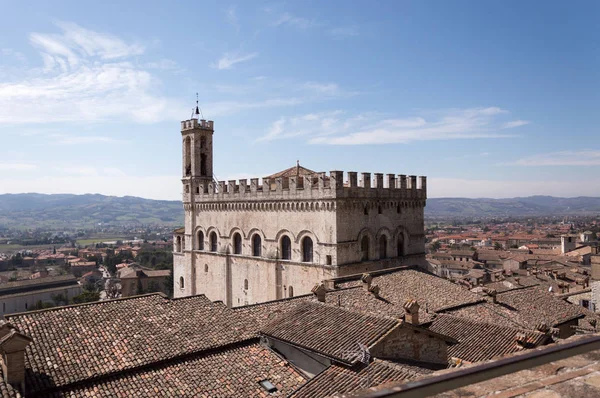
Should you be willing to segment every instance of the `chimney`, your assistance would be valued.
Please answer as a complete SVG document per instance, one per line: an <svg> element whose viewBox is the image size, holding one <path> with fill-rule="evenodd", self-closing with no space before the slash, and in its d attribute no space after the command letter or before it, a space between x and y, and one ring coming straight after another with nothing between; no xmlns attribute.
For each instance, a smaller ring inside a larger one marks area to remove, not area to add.
<svg viewBox="0 0 600 398"><path fill-rule="evenodd" d="M413 300L409 300L404 304L404 308L406 312L405 317L405 322L409 323L415 326L419 326L419 309L420 307L417 301Z"/></svg>
<svg viewBox="0 0 600 398"><path fill-rule="evenodd" d="M515 277L514 279L517 285L520 285L520 277Z"/></svg>
<svg viewBox="0 0 600 398"><path fill-rule="evenodd" d="M327 291L324 285L322 283L320 284L316 284L311 291L317 298L319 302L325 302L326 300L326 293Z"/></svg>
<svg viewBox="0 0 600 398"><path fill-rule="evenodd" d="M487 288L483 288L483 292L491 299L493 303L497 303L497 292L495 289Z"/></svg>
<svg viewBox="0 0 600 398"><path fill-rule="evenodd" d="M361 278L361 281L365 290L369 291L371 287L372 278L371 274L367 273L364 273Z"/></svg>
<svg viewBox="0 0 600 398"><path fill-rule="evenodd" d="M535 346L531 338L528 337L526 333L522 332L519 332L515 337L515 339L519 348L534 348Z"/></svg>
<svg viewBox="0 0 600 398"><path fill-rule="evenodd" d="M369 292L373 294L374 297L378 298L380 297L379 294L380 290L379 286L375 285L372 285L368 290Z"/></svg>
<svg viewBox="0 0 600 398"><path fill-rule="evenodd" d="M536 325L536 330L542 333L547 334L549 333L550 329L550 328L546 323L542 322Z"/></svg>
<svg viewBox="0 0 600 398"><path fill-rule="evenodd" d="M30 337L23 334L18 331L10 324L5 321L0 321L0 352L2 356L2 372L5 381L24 393L25 389L25 348L33 341Z"/></svg>
<svg viewBox="0 0 600 398"><path fill-rule="evenodd" d="M588 320L589 324L593 327L594 331L596 329L596 325L597 323L596 319L592 318Z"/></svg>

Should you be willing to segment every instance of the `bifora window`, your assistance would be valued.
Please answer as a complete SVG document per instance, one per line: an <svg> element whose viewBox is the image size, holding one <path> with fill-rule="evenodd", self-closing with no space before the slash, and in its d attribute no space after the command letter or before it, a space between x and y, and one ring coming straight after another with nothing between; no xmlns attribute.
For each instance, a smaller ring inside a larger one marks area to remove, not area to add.
<svg viewBox="0 0 600 398"><path fill-rule="evenodd" d="M242 239L240 234L239 233L235 233L234 235L233 244L234 250L234 254L242 254Z"/></svg>
<svg viewBox="0 0 600 398"><path fill-rule="evenodd" d="M302 261L305 262L313 262L313 242L311 238L309 237L304 237L302 240L302 251L303 257Z"/></svg>
<svg viewBox="0 0 600 398"><path fill-rule="evenodd" d="M212 252L216 252L217 250L217 238L216 231L215 233L214 231L210 233L210 249Z"/></svg>
<svg viewBox="0 0 600 398"><path fill-rule="evenodd" d="M256 234L254 234L252 240L252 250L253 256L260 257L261 255L261 239L260 235Z"/></svg>
<svg viewBox="0 0 600 398"><path fill-rule="evenodd" d="M281 256L283 260L290 260L291 258L291 242L290 238L286 235L284 235L281 239Z"/></svg>

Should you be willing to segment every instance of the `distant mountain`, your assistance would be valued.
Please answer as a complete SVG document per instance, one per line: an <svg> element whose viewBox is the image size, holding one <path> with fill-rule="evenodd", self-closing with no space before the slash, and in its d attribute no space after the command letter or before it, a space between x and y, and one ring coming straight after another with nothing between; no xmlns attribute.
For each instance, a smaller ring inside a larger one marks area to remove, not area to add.
<svg viewBox="0 0 600 398"><path fill-rule="evenodd" d="M130 197L114 197L95 194L79 195L66 194L52 195L30 193L28 194L10 194L0 195L0 226L33 228L40 227L89 227L96 226L100 223L112 225L131 225L148 224L183 225L183 209L180 201L162 201ZM591 197L562 198L547 196L532 196L520 198L500 199L436 198L428 199L425 213L427 217L475 217L567 215L600 214L600 198Z"/></svg>
<svg viewBox="0 0 600 398"><path fill-rule="evenodd" d="M0 226L33 228L40 227L89 227L96 226L100 223L112 225L129 225L150 224L183 225L183 208L180 201L161 201L145 199L134 197L116 197L93 194L80 195L64 194L49 195L32 193L26 194L10 194L0 195Z"/></svg>
<svg viewBox="0 0 600 398"><path fill-rule="evenodd" d="M475 199L461 198L428 198L425 213L427 217L465 217L530 216L563 215L587 215L600 214L600 197L584 197L564 198L548 196L523 197L500 199L479 198Z"/></svg>

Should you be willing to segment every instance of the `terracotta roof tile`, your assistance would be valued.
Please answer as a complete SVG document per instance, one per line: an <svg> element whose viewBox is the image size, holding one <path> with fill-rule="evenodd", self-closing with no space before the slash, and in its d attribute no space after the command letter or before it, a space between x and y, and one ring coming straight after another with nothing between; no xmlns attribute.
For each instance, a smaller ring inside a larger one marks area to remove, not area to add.
<svg viewBox="0 0 600 398"><path fill-rule="evenodd" d="M265 335L323 355L343 363L352 363L357 359L349 357L358 349L358 343L369 346L384 334L400 322L395 319L376 317L349 311L339 308L320 303L301 302L292 309L277 317L262 328L260 332Z"/></svg>
<svg viewBox="0 0 600 398"><path fill-rule="evenodd" d="M452 337L459 341L459 343L448 347L449 356L470 362L482 361L522 350L515 338L522 332L532 347L544 344L550 340L549 336L542 333L498 325L486 322L477 322L463 318L450 315L438 315L429 328L432 331Z"/></svg>

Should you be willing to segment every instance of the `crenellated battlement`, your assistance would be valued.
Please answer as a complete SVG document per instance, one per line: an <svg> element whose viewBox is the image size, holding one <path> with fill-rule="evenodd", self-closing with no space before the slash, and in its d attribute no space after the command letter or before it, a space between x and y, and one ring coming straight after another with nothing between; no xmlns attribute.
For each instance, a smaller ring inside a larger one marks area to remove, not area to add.
<svg viewBox="0 0 600 398"><path fill-rule="evenodd" d="M204 183L198 181L197 186L189 186L184 193L184 202L197 202L283 200L353 198L380 199L426 200L427 196L426 177L389 174L374 173L372 178L370 173L359 173L355 172L331 171L328 176L325 172L318 173L308 176L277 177L272 179L266 178L252 178L249 183L247 179ZM183 183L194 184L193 180L184 179Z"/></svg>
<svg viewBox="0 0 600 398"><path fill-rule="evenodd" d="M186 120L181 122L181 131L183 132L188 130L197 129L203 129L207 130L214 131L214 122L210 120L198 119L192 119Z"/></svg>

